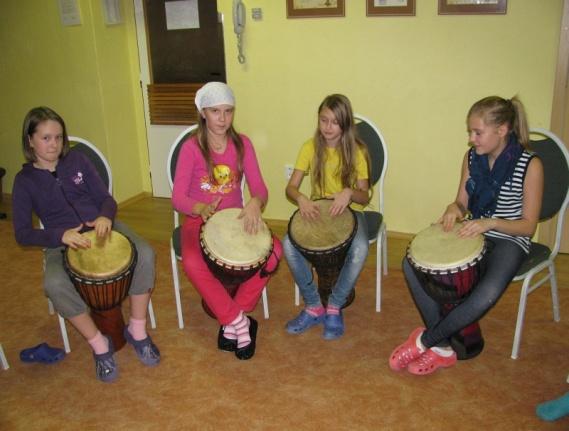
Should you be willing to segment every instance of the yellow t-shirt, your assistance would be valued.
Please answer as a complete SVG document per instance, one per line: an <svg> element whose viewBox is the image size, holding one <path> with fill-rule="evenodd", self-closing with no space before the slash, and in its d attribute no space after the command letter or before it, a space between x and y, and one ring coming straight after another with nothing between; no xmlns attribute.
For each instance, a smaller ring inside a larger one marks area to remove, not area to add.
<svg viewBox="0 0 569 431"><path fill-rule="evenodd" d="M326 160L324 172L324 191L320 194L318 190L312 190L312 199L329 197L335 193L342 191L343 189L338 171L340 163L340 156L335 148L326 147ZM299 152L295 165L295 169L310 173L311 167L314 160L315 148L314 138L311 138L303 144ZM356 180L368 179L367 162L363 152L358 148L356 155ZM363 210L364 206L360 204L352 202L350 205L351 208L359 211Z"/></svg>

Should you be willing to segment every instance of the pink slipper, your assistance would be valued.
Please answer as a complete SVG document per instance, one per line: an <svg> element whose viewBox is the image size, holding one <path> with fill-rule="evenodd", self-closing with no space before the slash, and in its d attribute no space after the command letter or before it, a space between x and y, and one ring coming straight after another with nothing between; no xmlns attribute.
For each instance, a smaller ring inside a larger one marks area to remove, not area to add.
<svg viewBox="0 0 569 431"><path fill-rule="evenodd" d="M397 347L391 354L389 361L390 368L395 371L399 371L407 367L412 362L420 357L423 353L417 346L416 341L419 336L424 332L425 328L419 327L413 331L405 342Z"/></svg>
<svg viewBox="0 0 569 431"><path fill-rule="evenodd" d="M454 351L451 356L446 357L438 354L431 349L429 349L417 359L409 364L407 368L410 373L416 375L427 375L433 373L439 368L447 368L455 365L457 361L457 357Z"/></svg>

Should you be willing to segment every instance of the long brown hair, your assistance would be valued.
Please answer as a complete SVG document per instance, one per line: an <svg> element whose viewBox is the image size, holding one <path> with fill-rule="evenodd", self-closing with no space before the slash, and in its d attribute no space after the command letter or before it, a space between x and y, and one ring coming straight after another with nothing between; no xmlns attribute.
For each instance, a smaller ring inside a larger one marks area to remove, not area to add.
<svg viewBox="0 0 569 431"><path fill-rule="evenodd" d="M61 158L68 154L70 148L65 123L61 116L48 107L40 106L30 110L24 118L22 130L22 145L24 156L27 161L32 163L38 161L34 150L30 144L30 139L36 131L39 124L49 120L59 123L62 128L63 140L63 144L62 151L59 158Z"/></svg>
<svg viewBox="0 0 569 431"><path fill-rule="evenodd" d="M504 124L508 126L509 132L514 132L516 135L520 144L526 149L529 142L529 129L527 117L524 107L522 103L516 95L509 100L498 96L490 96L477 101L470 109L467 116L467 120L473 115L477 115L481 117L485 124L492 125L498 127Z"/></svg>
<svg viewBox="0 0 569 431"><path fill-rule="evenodd" d="M192 135L196 136L199 148L206 162L210 181L214 181L213 170L213 163L208 143L207 131L208 132L205 118L201 115L199 115L198 127ZM244 144L240 136L234 128L232 123L227 132L229 136L235 145L238 157L238 176L237 181L241 182L243 172Z"/></svg>
<svg viewBox="0 0 569 431"><path fill-rule="evenodd" d="M353 188L357 180L357 173L355 169L357 149L363 152L367 163L368 179L370 178L370 160L366 145L357 137L351 104L349 100L346 96L339 94L333 94L326 97L320 105L318 109L318 117L325 108L331 109L342 132L338 149L340 164L336 173L340 178L342 186L346 188ZM312 181L312 197L321 197L325 188L325 177L324 173L326 160L326 141L320 130L320 118L318 118L316 131L314 136L315 148L315 153L313 162Z"/></svg>

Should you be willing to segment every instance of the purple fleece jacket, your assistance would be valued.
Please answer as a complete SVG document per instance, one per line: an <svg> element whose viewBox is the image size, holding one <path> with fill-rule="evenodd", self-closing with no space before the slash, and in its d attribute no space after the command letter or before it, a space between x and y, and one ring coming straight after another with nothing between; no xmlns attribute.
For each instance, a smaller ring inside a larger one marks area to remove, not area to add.
<svg viewBox="0 0 569 431"><path fill-rule="evenodd" d="M18 243L25 246L30 245L52 248L64 245L61 241L64 231L94 220L101 215L113 220L116 214L117 205L95 168L86 156L77 151L71 151L65 157L60 159L56 168L56 177L47 170L35 168L32 163L25 163L22 169L15 177L12 195L13 203L13 221L16 239ZM36 214L44 225L44 229L34 228L32 221L32 211Z"/></svg>

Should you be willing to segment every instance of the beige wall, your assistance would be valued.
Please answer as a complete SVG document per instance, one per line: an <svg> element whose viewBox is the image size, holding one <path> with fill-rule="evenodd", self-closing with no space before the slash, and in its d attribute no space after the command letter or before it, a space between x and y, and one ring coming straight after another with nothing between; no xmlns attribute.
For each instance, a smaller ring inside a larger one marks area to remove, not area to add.
<svg viewBox="0 0 569 431"><path fill-rule="evenodd" d="M366 17L364 0L347 0L345 18L311 19L286 19L285 1L246 1L248 12L244 46L247 62L243 66L237 62L236 41L231 24L231 0L219 0L219 4L226 17L226 57L229 83L235 90L237 99L236 126L252 138L260 157L263 171L270 186L271 198L266 213L269 218L288 218L294 207L284 199L284 163L294 163L297 151L302 142L313 133L316 122L316 110L323 97L332 92L342 92L351 99L355 111L373 120L383 132L389 148L389 166L386 181L386 220L389 231L416 232L438 217L448 202L455 197L462 157L467 148L465 116L471 104L482 97L493 94L510 97L517 93L525 103L533 126L548 128L562 5L562 0L509 0L507 14L496 16L438 16L436 0L417 0L416 17ZM263 8L263 21L253 21L250 17L251 7Z"/></svg>
<svg viewBox="0 0 569 431"><path fill-rule="evenodd" d="M351 98L355 111L372 119L384 133L389 147L389 168L386 183L386 221L391 231L415 232L434 220L456 193L460 161L467 147L464 114L475 100L493 93L508 97L518 93L527 106L531 125L548 128L562 4L562 0L510 0L506 16L437 16L437 0L418 0L416 17L366 18L364 0L346 0L346 18L286 20L285 1L244 0L248 10L244 46L247 63L241 66L237 61L236 42L231 20L231 0L217 0L225 19L226 62L229 82L237 96L236 127L253 139L271 195L266 217L287 220L294 208L284 197L284 164L294 162L301 143L314 132L317 106L325 95L339 91ZM18 142L22 118L30 107L41 104L50 105L65 117L70 133L92 139L109 158L115 177L115 195L120 202L150 188L146 142L138 77L132 1L121 0L124 23L117 26L104 26L99 0L79 0L84 24L77 27L62 27L55 0L1 0L0 5L0 163L8 169L3 190L10 191L14 175L23 161ZM250 16L251 7L262 7L263 21L253 21Z"/></svg>

